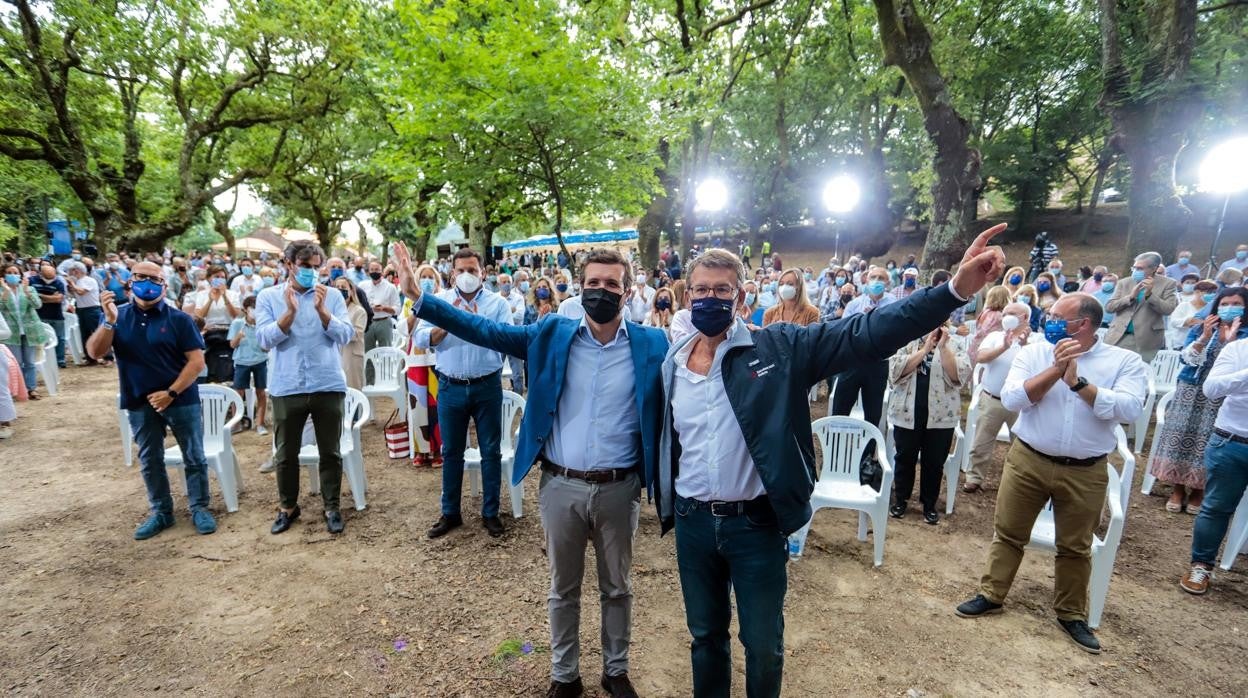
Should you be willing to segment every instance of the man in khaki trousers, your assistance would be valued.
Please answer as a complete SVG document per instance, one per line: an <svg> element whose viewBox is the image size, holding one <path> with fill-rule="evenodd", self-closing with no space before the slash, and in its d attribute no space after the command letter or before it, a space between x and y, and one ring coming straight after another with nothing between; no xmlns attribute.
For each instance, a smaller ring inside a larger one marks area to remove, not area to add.
<svg viewBox="0 0 1248 698"><path fill-rule="evenodd" d="M1039 513L1052 500L1056 545L1054 610L1059 624L1082 650L1099 655L1102 647L1086 622L1092 534L1099 521L1107 483L1106 457L1115 447L1114 426L1135 420L1140 414L1147 388L1147 368L1136 353L1099 341L1095 333L1104 313L1098 301L1089 294L1071 293L1052 305L1045 327L1046 342L1034 342L1020 351L1008 374L1001 397L1004 408L1020 413L1014 429L1016 439L1006 458L994 516L994 534L978 595L957 607L956 615L971 618L1001 611Z"/></svg>

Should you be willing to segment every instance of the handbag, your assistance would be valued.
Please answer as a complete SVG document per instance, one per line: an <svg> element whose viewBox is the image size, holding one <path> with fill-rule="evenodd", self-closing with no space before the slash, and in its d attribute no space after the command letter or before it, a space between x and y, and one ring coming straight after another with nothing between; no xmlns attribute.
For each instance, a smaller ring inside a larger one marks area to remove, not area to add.
<svg viewBox="0 0 1248 698"><path fill-rule="evenodd" d="M868 486L878 492L882 488L883 467L875 455L876 451L875 440L871 439L867 443L860 458L860 485Z"/></svg>
<svg viewBox="0 0 1248 698"><path fill-rule="evenodd" d="M396 409L387 420L383 430L389 459L407 459L410 455L410 445L407 422L398 420L398 410Z"/></svg>

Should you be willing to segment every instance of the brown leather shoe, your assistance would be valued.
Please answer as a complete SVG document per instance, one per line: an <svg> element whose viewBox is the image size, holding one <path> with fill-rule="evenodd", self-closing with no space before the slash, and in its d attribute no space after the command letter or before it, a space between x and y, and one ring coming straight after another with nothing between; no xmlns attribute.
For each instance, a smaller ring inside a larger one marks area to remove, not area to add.
<svg viewBox="0 0 1248 698"><path fill-rule="evenodd" d="M580 698L583 694L584 690L582 680L578 677L574 681L566 683L552 680L546 694L546 698Z"/></svg>
<svg viewBox="0 0 1248 698"><path fill-rule="evenodd" d="M610 676L603 674L600 686L614 698L638 698L638 694L633 687L626 673L614 676Z"/></svg>

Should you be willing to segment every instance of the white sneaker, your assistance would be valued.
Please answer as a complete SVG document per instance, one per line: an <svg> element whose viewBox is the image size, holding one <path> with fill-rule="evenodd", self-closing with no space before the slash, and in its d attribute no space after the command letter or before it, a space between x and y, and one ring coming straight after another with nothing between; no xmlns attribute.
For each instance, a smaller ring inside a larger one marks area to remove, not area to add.
<svg viewBox="0 0 1248 698"><path fill-rule="evenodd" d="M0 439L8 439L12 437L13 433L12 427L8 426L2 426L0 429Z"/></svg>
<svg viewBox="0 0 1248 698"><path fill-rule="evenodd" d="M261 424L256 427L257 434L262 435L267 435L269 432L267 428L262 424Z"/></svg>
<svg viewBox="0 0 1248 698"><path fill-rule="evenodd" d="M275 471L275 465L272 459L268 459L259 467L259 472L264 473L270 473Z"/></svg>

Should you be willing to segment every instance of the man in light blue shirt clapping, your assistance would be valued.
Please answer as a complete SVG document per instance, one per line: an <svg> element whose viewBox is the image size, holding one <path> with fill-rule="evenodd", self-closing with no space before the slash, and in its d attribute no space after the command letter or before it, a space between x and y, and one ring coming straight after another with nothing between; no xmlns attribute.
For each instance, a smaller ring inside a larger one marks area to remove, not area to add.
<svg viewBox="0 0 1248 698"><path fill-rule="evenodd" d="M325 520L330 533L341 533L345 527L339 508L343 464L339 447L343 419L346 384L341 364L341 347L351 340L354 330L348 318L342 295L317 282L324 256L320 246L308 241L296 241L287 246L283 256L288 270L288 282L260 291L256 304L257 336L262 349L272 352L272 374L269 378L275 437L274 463L281 507L270 533L281 534L301 515L298 503L301 436L305 422L311 417L319 452L319 473Z"/></svg>

